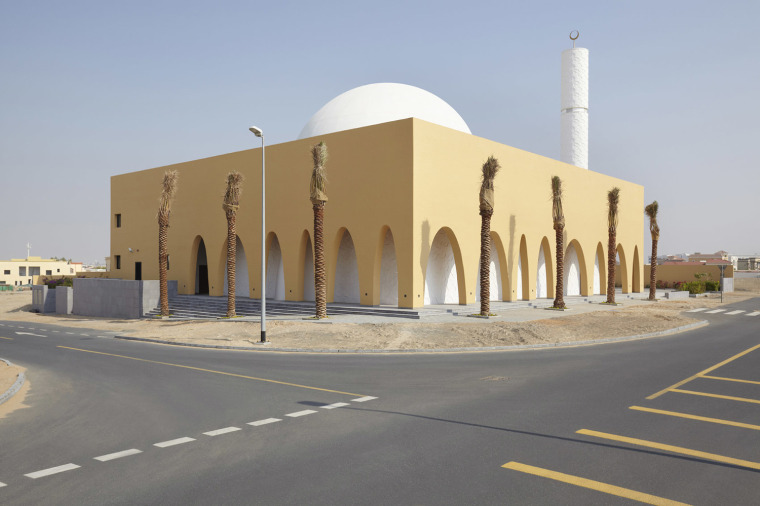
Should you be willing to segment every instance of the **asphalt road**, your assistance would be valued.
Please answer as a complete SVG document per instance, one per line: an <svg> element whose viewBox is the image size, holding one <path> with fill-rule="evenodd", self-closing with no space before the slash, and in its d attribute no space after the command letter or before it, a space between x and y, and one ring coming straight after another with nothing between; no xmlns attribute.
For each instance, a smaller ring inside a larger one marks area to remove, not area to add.
<svg viewBox="0 0 760 506"><path fill-rule="evenodd" d="M454 354L362 355L289 354L192 349L117 340L94 331L0 321L0 356L26 367L31 386L26 407L0 420L0 485L0 504L616 504L668 500L691 504L757 504L760 500L760 316L747 316L760 308L760 298L733 305L724 313L700 314L710 326L676 336L582 347L513 352Z"/></svg>

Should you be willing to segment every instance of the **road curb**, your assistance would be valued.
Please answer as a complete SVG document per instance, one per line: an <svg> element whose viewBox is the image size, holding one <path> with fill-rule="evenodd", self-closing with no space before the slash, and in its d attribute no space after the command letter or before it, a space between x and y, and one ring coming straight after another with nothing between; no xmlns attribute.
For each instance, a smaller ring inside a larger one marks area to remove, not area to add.
<svg viewBox="0 0 760 506"><path fill-rule="evenodd" d="M563 343L551 343L527 345L521 345L432 349L323 349L289 348L260 348L217 345L209 345L177 342L155 339L116 335L114 338L118 339L176 346L211 349L263 352L299 353L353 354L403 354L436 353L482 352L493 351L513 351L537 349L572 347L644 339L671 335L703 327L710 324L706 319L694 323L656 332L629 336L591 340L578 341Z"/></svg>
<svg viewBox="0 0 760 506"><path fill-rule="evenodd" d="M19 372L16 380L12 386L4 393L0 395L0 404L2 404L6 401L10 399L23 385L25 381L25 376L23 372ZM5 362L9 366L13 366L14 364L7 360L0 357L0 361Z"/></svg>

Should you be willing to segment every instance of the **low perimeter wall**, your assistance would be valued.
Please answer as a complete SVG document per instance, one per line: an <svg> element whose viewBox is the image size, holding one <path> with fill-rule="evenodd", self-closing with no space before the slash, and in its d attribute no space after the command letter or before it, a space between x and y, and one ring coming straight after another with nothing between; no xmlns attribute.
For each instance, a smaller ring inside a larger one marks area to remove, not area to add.
<svg viewBox="0 0 760 506"><path fill-rule="evenodd" d="M715 265L680 265L669 264L665 265L658 265L656 271L656 280L666 282L670 285L675 282L683 281L690 282L696 280L695 274L700 273L705 273L709 275L704 280L720 281L720 268ZM733 277L733 267L729 265L725 268L724 275L724 291L729 292L734 290ZM651 265L644 265L644 277L645 287L649 287Z"/></svg>
<svg viewBox="0 0 760 506"><path fill-rule="evenodd" d="M110 279L94 279L78 278L74 280L73 314L87 316L133 319L140 318L158 306L160 296L158 280L145 280L141 281ZM169 296L175 295L177 290L177 281L168 281Z"/></svg>
<svg viewBox="0 0 760 506"><path fill-rule="evenodd" d="M33 311L39 313L56 313L56 289L50 289L46 286L42 285L43 286L32 286L32 297Z"/></svg>

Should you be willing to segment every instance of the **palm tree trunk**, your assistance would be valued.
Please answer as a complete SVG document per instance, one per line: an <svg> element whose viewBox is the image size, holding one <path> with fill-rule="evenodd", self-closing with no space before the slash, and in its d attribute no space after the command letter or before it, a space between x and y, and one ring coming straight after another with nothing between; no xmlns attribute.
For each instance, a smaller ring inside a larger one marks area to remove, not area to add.
<svg viewBox="0 0 760 506"><path fill-rule="evenodd" d="M481 242L480 269L480 316L489 316L490 312L490 246L491 242L490 237L490 223L492 215L492 211L487 211L483 210L481 213Z"/></svg>
<svg viewBox="0 0 760 506"><path fill-rule="evenodd" d="M650 275L650 287L649 300L655 300L656 294L656 279L657 257L657 250L658 240L653 238L652 243L652 253Z"/></svg>
<svg viewBox="0 0 760 506"><path fill-rule="evenodd" d="M609 229L608 252L608 271L607 294L607 303L611 304L615 304L615 286L616 256L616 231L613 229Z"/></svg>
<svg viewBox="0 0 760 506"><path fill-rule="evenodd" d="M167 286L167 242L168 222L161 217L159 219L159 266L160 300L161 317L169 317L168 287Z"/></svg>
<svg viewBox="0 0 760 506"><path fill-rule="evenodd" d="M234 211L226 210L228 228L227 241L227 279L228 283L227 304L227 317L232 318L236 316L236 244L237 240L236 231L236 217Z"/></svg>
<svg viewBox="0 0 760 506"><path fill-rule="evenodd" d="M318 201L313 203L314 223L314 261L315 305L315 317L318 319L327 318L326 305L326 277L324 257L323 224L325 201Z"/></svg>
<svg viewBox="0 0 760 506"><path fill-rule="evenodd" d="M557 266L556 273L556 281L555 298L553 308L566 309L563 296L564 288L564 250L563 231L564 227L560 226L555 227L556 245L556 262Z"/></svg>

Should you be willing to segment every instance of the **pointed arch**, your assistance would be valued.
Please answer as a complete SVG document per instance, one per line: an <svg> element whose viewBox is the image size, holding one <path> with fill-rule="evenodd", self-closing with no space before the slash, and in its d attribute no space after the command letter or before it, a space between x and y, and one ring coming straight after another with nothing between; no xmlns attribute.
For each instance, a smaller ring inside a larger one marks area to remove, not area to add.
<svg viewBox="0 0 760 506"><path fill-rule="evenodd" d="M461 252L455 234L447 227L443 227L437 232L432 241L428 257L424 282L424 304L447 304L452 303L466 304L466 291Z"/></svg>
<svg viewBox="0 0 760 506"><path fill-rule="evenodd" d="M544 236L539 247L539 252L536 273L536 298L553 298L555 288L552 282L554 278L551 249L548 238Z"/></svg>
<svg viewBox="0 0 760 506"><path fill-rule="evenodd" d="M191 248L190 263L190 270L188 278L194 280L194 287L191 293L198 294L209 294L208 258L205 243L201 236L197 235L193 241Z"/></svg>
<svg viewBox="0 0 760 506"><path fill-rule="evenodd" d="M516 290L517 300L530 300L530 277L529 262L526 238L524 234L521 237L515 276L516 278Z"/></svg>
<svg viewBox="0 0 760 506"><path fill-rule="evenodd" d="M285 300L284 266L282 253L276 232L270 232L267 237L266 244L266 299Z"/></svg>
<svg viewBox="0 0 760 506"><path fill-rule="evenodd" d="M641 293L641 281L640 258L638 248L638 246L634 246L634 252L632 266L632 292Z"/></svg>
<svg viewBox="0 0 760 506"><path fill-rule="evenodd" d="M372 299L382 305L389 305L398 306L399 296L398 270L395 243L391 229L386 225L381 228L375 254L375 258L373 268L373 295Z"/></svg>
<svg viewBox="0 0 760 506"><path fill-rule="evenodd" d="M606 257L602 243L600 241L597 246L595 256L593 285L592 290L594 295L602 294L601 295L606 294L607 288L607 277L606 272L607 268Z"/></svg>
<svg viewBox="0 0 760 506"><path fill-rule="evenodd" d="M620 285L624 294L630 292L630 288L628 266L625 253L622 244L618 244L616 249L617 251L617 263L615 276L616 280L616 286L618 286L618 280L620 280Z"/></svg>
<svg viewBox="0 0 760 506"><path fill-rule="evenodd" d="M490 271L489 278L490 280L489 293L491 301L500 301L505 300L503 286L510 286L508 282L508 275L506 275L507 269L501 267L507 265L502 242L500 237L497 232L491 231L490 234L491 241L490 246ZM480 302L480 263L478 263L478 269L476 277L476 302Z"/></svg>
<svg viewBox="0 0 760 506"><path fill-rule="evenodd" d="M577 240L571 240L568 245L565 254L564 279L564 295L572 296L575 295L588 295L587 291L588 283L587 279L585 259L581 245Z"/></svg>
<svg viewBox="0 0 760 506"><path fill-rule="evenodd" d="M360 290L357 258L353 240L350 233L347 228L343 227L338 231L334 244L334 250L336 251L335 264L335 274L333 282L333 302L360 303Z"/></svg>
<svg viewBox="0 0 760 506"><path fill-rule="evenodd" d="M314 259L313 245L310 238L310 234L307 229L302 232L299 248L299 266L298 279L301 280L302 292L300 299L304 301L315 301Z"/></svg>

